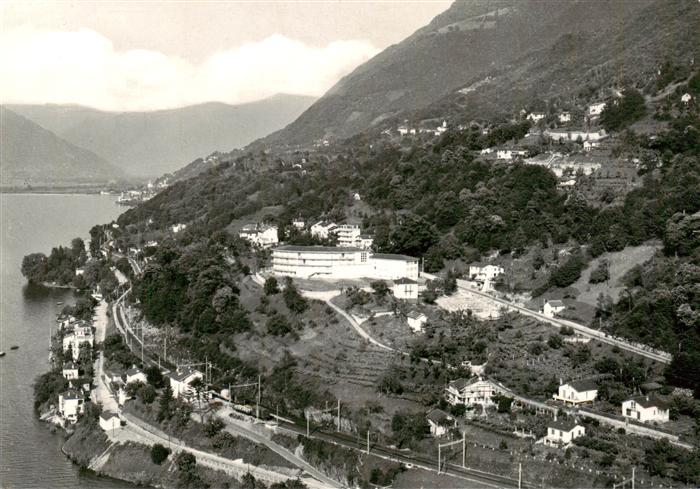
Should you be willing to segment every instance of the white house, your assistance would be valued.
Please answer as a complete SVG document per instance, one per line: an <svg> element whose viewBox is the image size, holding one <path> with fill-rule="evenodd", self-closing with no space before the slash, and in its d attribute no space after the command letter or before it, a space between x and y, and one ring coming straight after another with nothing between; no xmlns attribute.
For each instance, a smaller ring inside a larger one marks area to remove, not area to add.
<svg viewBox="0 0 700 489"><path fill-rule="evenodd" d="M479 264L475 264L469 266L469 276L474 280L478 282L493 281L495 278L504 273L503 267L498 266L489 264L485 265Z"/></svg>
<svg viewBox="0 0 700 489"><path fill-rule="evenodd" d="M480 154L483 155L485 155L493 153L494 149L492 148L485 148L481 150L480 149Z"/></svg>
<svg viewBox="0 0 700 489"><path fill-rule="evenodd" d="M292 226L300 230L304 229L305 225L305 221L303 219L299 218L292 220Z"/></svg>
<svg viewBox="0 0 700 489"><path fill-rule="evenodd" d="M418 283L414 280L407 278L402 278L394 280L394 284L392 287L392 292L396 299L409 300L418 300Z"/></svg>
<svg viewBox="0 0 700 489"><path fill-rule="evenodd" d="M534 112L527 115L526 119L536 123L545 118L545 114L540 112Z"/></svg>
<svg viewBox="0 0 700 489"><path fill-rule="evenodd" d="M59 394L58 412L63 418L71 423L77 422L79 415L84 413L85 407L85 403L84 396L79 392L72 389Z"/></svg>
<svg viewBox="0 0 700 489"><path fill-rule="evenodd" d="M549 300L544 303L543 307L542 312L545 316L553 318L567 308L561 300Z"/></svg>
<svg viewBox="0 0 700 489"><path fill-rule="evenodd" d="M569 112L563 112L559 114L558 119L560 123L566 123L571 121L571 113Z"/></svg>
<svg viewBox="0 0 700 489"><path fill-rule="evenodd" d="M500 387L491 381L476 376L469 379L460 379L450 382L446 388L446 401L452 405L456 405L463 404L468 406L472 406L477 404L488 405L495 404L492 399L493 395L501 391Z"/></svg>
<svg viewBox="0 0 700 489"><path fill-rule="evenodd" d="M337 246L342 247L359 247L361 242L361 231L358 225L343 224L335 227L335 229L331 232L337 236Z"/></svg>
<svg viewBox="0 0 700 489"><path fill-rule="evenodd" d="M146 374L137 367L133 366L133 367L129 369L125 372L126 378L126 384L134 383L136 382L147 383L147 378Z"/></svg>
<svg viewBox="0 0 700 489"><path fill-rule="evenodd" d="M371 268L370 275L367 277L389 280L394 280L402 278L407 278L417 280L419 275L419 260L410 256L395 254L388 254L374 253L370 255L369 264Z"/></svg>
<svg viewBox="0 0 700 489"><path fill-rule="evenodd" d="M588 140L584 141L583 146L584 151L591 151L591 150L600 146L600 142L596 141L591 141Z"/></svg>
<svg viewBox="0 0 700 489"><path fill-rule="evenodd" d="M64 363L62 370L62 375L65 379L70 380L79 378L79 370L77 365L74 362Z"/></svg>
<svg viewBox="0 0 700 489"><path fill-rule="evenodd" d="M255 245L263 247L268 247L276 245L278 242L278 230L277 226L254 223L246 225L239 231L239 237L246 240Z"/></svg>
<svg viewBox="0 0 700 489"><path fill-rule="evenodd" d="M186 229L187 225L182 223L179 223L172 226L172 232L176 234L185 229Z"/></svg>
<svg viewBox="0 0 700 489"><path fill-rule="evenodd" d="M565 420L557 421L556 419L548 425L547 434L543 441L545 445L554 447L565 448L569 446L574 439L585 435L585 427L572 420Z"/></svg>
<svg viewBox="0 0 700 489"><path fill-rule="evenodd" d="M692 99L692 98L691 94L687 93L686 92L683 96L682 94L681 100L683 103L688 104Z"/></svg>
<svg viewBox="0 0 700 489"><path fill-rule="evenodd" d="M92 347L94 343L94 338L91 326L86 325L84 326L76 326L72 333L65 335L63 339L63 351L65 352L71 349L72 351L72 357L73 361L78 361L80 350L80 345L87 343Z"/></svg>
<svg viewBox="0 0 700 489"><path fill-rule="evenodd" d="M331 234L335 229L337 227L335 223L328 221L323 220L316 223L312 225L310 231L312 236L321 239L328 239Z"/></svg>
<svg viewBox="0 0 700 489"><path fill-rule="evenodd" d="M565 384L561 384L558 389L558 393L553 395L553 399L565 402L565 403L575 405L592 402L597 398L598 388L594 381L585 379L572 381Z"/></svg>
<svg viewBox="0 0 700 489"><path fill-rule="evenodd" d="M441 437L447 434L450 428L454 428L456 425L456 420L449 414L439 409L433 409L426 416L430 429L431 435L435 437Z"/></svg>
<svg viewBox="0 0 700 489"><path fill-rule="evenodd" d="M592 103L588 108L588 114L591 116L599 116L605 108L607 103L603 102Z"/></svg>
<svg viewBox="0 0 700 489"><path fill-rule="evenodd" d="M180 369L165 375L169 378L170 386L173 392L173 397L177 398L181 396L186 397L191 397L195 392L191 385L196 378L203 379L203 374L197 370L186 367Z"/></svg>
<svg viewBox="0 0 700 489"><path fill-rule="evenodd" d="M121 428L121 421L119 417L116 413L110 412L104 412L100 414L99 420L99 424L102 429L106 432Z"/></svg>
<svg viewBox="0 0 700 489"><path fill-rule="evenodd" d="M373 236L368 234L361 234L360 236L359 243L359 247L363 249L368 250L372 248L373 242Z"/></svg>
<svg viewBox="0 0 700 489"><path fill-rule="evenodd" d="M663 423L669 421L669 407L666 402L654 396L638 396L622 402L622 415L623 417L643 422L658 422Z"/></svg>
<svg viewBox="0 0 700 489"><path fill-rule="evenodd" d="M501 148L503 149L498 149L496 155L497 159L500 159L509 161L517 157L524 157L528 154L527 150L514 148Z"/></svg>
<svg viewBox="0 0 700 489"><path fill-rule="evenodd" d="M426 315L420 312L414 310L407 313L407 322L410 329L415 333L419 334L423 332L423 327L427 322L428 319Z"/></svg>

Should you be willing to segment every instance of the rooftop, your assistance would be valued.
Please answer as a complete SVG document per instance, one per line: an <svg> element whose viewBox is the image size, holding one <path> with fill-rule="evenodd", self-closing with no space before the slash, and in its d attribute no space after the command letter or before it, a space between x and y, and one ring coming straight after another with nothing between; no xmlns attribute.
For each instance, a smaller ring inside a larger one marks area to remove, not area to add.
<svg viewBox="0 0 700 489"><path fill-rule="evenodd" d="M364 251L359 248L355 247L344 247L322 246L312 246L290 245L284 245L274 249L273 252L278 251L307 252L333 253L346 252L359 252Z"/></svg>
<svg viewBox="0 0 700 489"><path fill-rule="evenodd" d="M560 430L566 432L570 431L574 428L580 424L576 420L572 419L565 419L553 421L548 424L548 427Z"/></svg>
<svg viewBox="0 0 700 489"><path fill-rule="evenodd" d="M418 262L418 259L413 257L408 256L399 254L392 254L376 253L372 255L372 258L377 259L391 260L404 261L409 261Z"/></svg>
<svg viewBox="0 0 700 489"><path fill-rule="evenodd" d="M183 382L189 377L193 375L203 375L198 370L192 369L188 367L183 368L176 371L168 372L166 376L179 382Z"/></svg>
<svg viewBox="0 0 700 489"><path fill-rule="evenodd" d="M394 281L395 284L416 284L417 282L411 279L407 278L403 277L405 278L400 278Z"/></svg>
<svg viewBox="0 0 700 489"><path fill-rule="evenodd" d="M578 392L589 391L598 389L597 385L594 380L588 379L579 379L581 380L576 380L566 383L572 387L572 388Z"/></svg>
<svg viewBox="0 0 700 489"><path fill-rule="evenodd" d="M110 412L103 412L100 414L100 418L106 421L108 421L112 419L113 418L118 418L118 416L116 413Z"/></svg>
<svg viewBox="0 0 700 489"><path fill-rule="evenodd" d="M459 379L449 382L449 387L459 390L461 390L468 386L478 382L479 378L475 376L468 379L464 378Z"/></svg>
<svg viewBox="0 0 700 489"><path fill-rule="evenodd" d="M412 310L414 311L410 311L407 315L407 317L413 319L417 319L421 317L428 317L423 313L418 311Z"/></svg>
<svg viewBox="0 0 700 489"><path fill-rule="evenodd" d="M662 409L668 409L670 406L668 402L655 396L638 396L628 399L634 401L638 404L644 408L655 407Z"/></svg>
<svg viewBox="0 0 700 489"><path fill-rule="evenodd" d="M546 302L553 307L563 307L564 305L564 303L560 300L550 300Z"/></svg>
<svg viewBox="0 0 700 489"><path fill-rule="evenodd" d="M434 422L434 423L439 424L443 423L452 419L450 415L440 409L432 409L426 416L427 419Z"/></svg>

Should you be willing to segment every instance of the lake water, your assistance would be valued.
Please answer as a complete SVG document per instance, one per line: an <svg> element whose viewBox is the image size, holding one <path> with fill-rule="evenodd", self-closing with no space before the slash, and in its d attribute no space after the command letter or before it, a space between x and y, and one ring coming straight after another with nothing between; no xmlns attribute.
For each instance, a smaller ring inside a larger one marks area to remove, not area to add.
<svg viewBox="0 0 700 489"><path fill-rule="evenodd" d="M114 203L114 197L95 195L0 194L0 350L7 352L0 360L0 488L134 488L126 483L99 477L78 469L61 452L62 436L50 433L46 424L38 421L33 412L33 382L36 376L48 370L48 347L50 328L56 328L55 318L61 307L56 305L58 301L69 303L74 299L71 291L28 286L20 271L22 257L31 252L43 252L48 254L53 246L70 244L71 239L78 236L87 239L91 226L115 219L125 209ZM12 345L20 346L18 350L10 351Z"/></svg>

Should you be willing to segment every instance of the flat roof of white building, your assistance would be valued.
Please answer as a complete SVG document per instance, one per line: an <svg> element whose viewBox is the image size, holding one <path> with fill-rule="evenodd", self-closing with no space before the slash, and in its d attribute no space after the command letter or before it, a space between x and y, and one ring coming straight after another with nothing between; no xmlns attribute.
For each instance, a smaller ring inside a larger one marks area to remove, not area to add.
<svg viewBox="0 0 700 489"><path fill-rule="evenodd" d="M290 245L285 245L275 248L273 251L312 252L328 253L349 252L364 252L368 251L360 248L354 247L344 247L322 246L312 246Z"/></svg>

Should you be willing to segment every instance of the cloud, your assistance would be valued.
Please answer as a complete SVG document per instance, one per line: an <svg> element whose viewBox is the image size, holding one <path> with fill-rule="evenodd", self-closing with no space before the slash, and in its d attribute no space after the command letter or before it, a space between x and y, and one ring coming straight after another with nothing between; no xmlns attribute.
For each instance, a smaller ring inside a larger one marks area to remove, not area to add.
<svg viewBox="0 0 700 489"><path fill-rule="evenodd" d="M176 107L210 101L217 101L235 104L256 100L279 93L289 93L320 96L340 78L379 51L368 42L355 40L334 41L320 48L276 34L256 42L247 42L233 49L217 52L199 64L192 64L184 59L149 50L116 51L111 41L93 30L85 29L70 32L40 31L28 26L0 33L0 94L3 103L74 103L106 110L152 110Z"/></svg>

